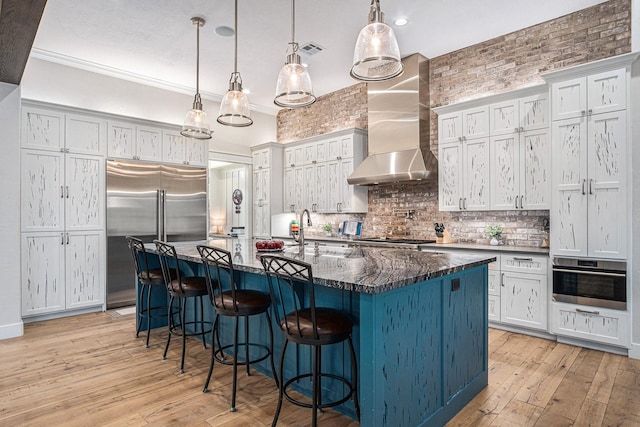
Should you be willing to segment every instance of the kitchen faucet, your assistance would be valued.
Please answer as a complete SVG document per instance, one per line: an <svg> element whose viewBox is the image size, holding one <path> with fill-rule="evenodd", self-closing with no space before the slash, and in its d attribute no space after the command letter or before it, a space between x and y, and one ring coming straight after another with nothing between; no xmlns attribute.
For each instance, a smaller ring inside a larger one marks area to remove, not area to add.
<svg viewBox="0 0 640 427"><path fill-rule="evenodd" d="M308 227L313 225L311 220L310 213L308 209L304 209L300 214L299 227L298 237L296 239L295 233L293 236L294 240L299 243L299 248L300 252L304 252L304 221L303 221L305 212L307 215L307 223Z"/></svg>

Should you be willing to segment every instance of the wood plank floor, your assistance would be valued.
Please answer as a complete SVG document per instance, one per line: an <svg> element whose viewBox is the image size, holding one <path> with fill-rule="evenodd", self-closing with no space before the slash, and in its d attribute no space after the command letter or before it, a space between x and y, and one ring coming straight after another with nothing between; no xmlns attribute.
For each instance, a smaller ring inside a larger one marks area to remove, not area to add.
<svg viewBox="0 0 640 427"><path fill-rule="evenodd" d="M216 365L209 393L201 391L208 367L209 355L196 340L189 340L184 374L179 374L179 343L172 344L167 360L160 359L167 332L153 330L150 349L144 348L144 337L134 338L134 315L115 319L105 312L27 324L24 337L0 341L0 426L184 426L270 426L277 399L277 392L272 380L260 374L239 377L237 412L229 413L229 398L231 387L231 367ZM492 329L490 335L489 385L447 425L456 426L640 426L640 362L620 356ZM278 426L304 426L310 423L309 411L285 402ZM327 426L358 426L356 422L333 411L327 411L319 416L319 424Z"/></svg>

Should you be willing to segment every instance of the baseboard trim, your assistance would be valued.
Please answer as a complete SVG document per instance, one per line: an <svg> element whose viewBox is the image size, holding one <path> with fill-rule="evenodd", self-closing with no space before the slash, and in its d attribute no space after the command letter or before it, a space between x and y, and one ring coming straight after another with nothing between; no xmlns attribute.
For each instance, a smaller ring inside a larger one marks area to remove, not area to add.
<svg viewBox="0 0 640 427"><path fill-rule="evenodd" d="M24 325L22 321L21 322L5 325L0 325L0 340L18 337L24 335Z"/></svg>
<svg viewBox="0 0 640 427"><path fill-rule="evenodd" d="M638 344L632 343L630 346L628 356L633 359L639 359L640 361L640 344Z"/></svg>

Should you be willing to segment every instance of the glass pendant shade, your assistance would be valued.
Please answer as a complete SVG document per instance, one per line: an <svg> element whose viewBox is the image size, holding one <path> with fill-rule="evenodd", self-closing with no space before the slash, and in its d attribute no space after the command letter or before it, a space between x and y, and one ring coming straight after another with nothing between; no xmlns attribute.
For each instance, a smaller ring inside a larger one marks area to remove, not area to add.
<svg viewBox="0 0 640 427"><path fill-rule="evenodd" d="M403 70L398 44L393 30L382 21L383 15L379 10L379 0L373 0L369 17L369 24L360 31L354 51L353 64L350 74L353 78L364 81L377 81L386 80L400 75Z"/></svg>
<svg viewBox="0 0 640 427"><path fill-rule="evenodd" d="M205 25L205 20L199 17L195 17L191 19L192 24L196 25L197 31L197 39L196 74L196 93L195 95L192 109L187 112L183 125L181 133L182 136L198 139L210 139L211 137L210 123L207 114L203 110L201 98L199 91L199 28Z"/></svg>
<svg viewBox="0 0 640 427"><path fill-rule="evenodd" d="M313 93L310 75L305 67L300 64L300 57L295 52L288 56L286 63L279 72L276 88L276 95L274 102L277 106L294 108L307 106L312 104L317 100Z"/></svg>
<svg viewBox="0 0 640 427"><path fill-rule="evenodd" d="M220 111L217 120L218 123L229 126L240 127L250 126L253 122L250 116L250 107L248 97L242 90L242 85L239 73L232 73L229 89L224 96L220 107Z"/></svg>

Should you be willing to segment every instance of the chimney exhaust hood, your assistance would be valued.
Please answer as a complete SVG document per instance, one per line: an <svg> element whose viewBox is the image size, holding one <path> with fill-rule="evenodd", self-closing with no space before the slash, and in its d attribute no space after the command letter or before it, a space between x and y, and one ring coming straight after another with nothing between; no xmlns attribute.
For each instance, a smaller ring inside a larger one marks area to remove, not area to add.
<svg viewBox="0 0 640 427"><path fill-rule="evenodd" d="M354 185L371 185L396 182L423 180L433 180L437 178L437 160L430 150L429 90L428 86L429 68L429 61L419 53L401 59L405 68L403 74L387 81L368 83L368 156L347 179L348 183Z"/></svg>

